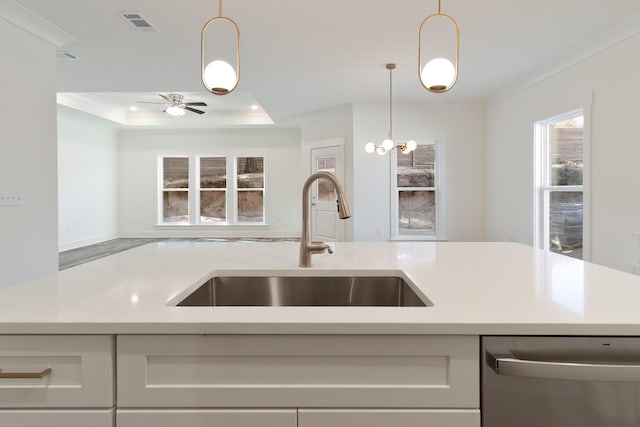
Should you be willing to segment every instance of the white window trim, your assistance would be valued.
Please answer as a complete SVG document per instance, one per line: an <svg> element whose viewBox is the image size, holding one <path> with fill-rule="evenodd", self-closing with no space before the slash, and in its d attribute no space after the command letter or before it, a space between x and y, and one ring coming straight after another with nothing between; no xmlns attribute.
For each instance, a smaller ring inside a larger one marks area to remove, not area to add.
<svg viewBox="0 0 640 427"><path fill-rule="evenodd" d="M245 152L235 152L231 154L210 154L182 155L162 154L158 156L156 208L156 222L155 227L166 229L170 228L181 229L192 227L200 229L207 228L214 229L219 228L232 229L265 228L269 226L267 214L268 210L268 153ZM227 162L226 214L227 221L223 223L200 223L200 158L225 157ZM263 222L238 222L237 201L237 157L263 157L264 166L263 197ZM163 222L163 158L189 158L189 189L176 189L176 191L188 191L188 223L171 223Z"/></svg>
<svg viewBox="0 0 640 427"><path fill-rule="evenodd" d="M582 260L590 261L590 171L591 107L582 107L534 123L534 188L533 237L534 247L540 248L549 251L549 215L545 214L549 211L549 194L556 191L571 192L582 192L583 198L583 237ZM548 157L548 126L556 122L573 118L579 115L583 115L583 184L579 186L549 186L548 168L546 164Z"/></svg>
<svg viewBox="0 0 640 427"><path fill-rule="evenodd" d="M189 155L159 155L157 162L157 174L156 183L157 187L156 204L156 225L184 227L190 224L184 223L176 223L164 222L163 201L163 197L164 191L187 191L188 199L187 214L189 219L191 216L191 204L192 194L191 187L193 177L191 172L192 166L192 161ZM163 159L165 158L187 158L189 162L188 169L189 167L189 187L182 189L164 189L164 168Z"/></svg>
<svg viewBox="0 0 640 427"><path fill-rule="evenodd" d="M435 191L436 213L435 211L436 221L435 231L433 235L426 236L416 235L401 235L399 231L398 206L397 165L397 156L404 154L399 154L397 149L392 150L390 155L391 169L390 177L391 177L390 211L391 235L390 240L395 241L432 241L445 240L442 232L445 228L442 222L444 220L442 196L442 152L441 154L442 145L437 141L430 141L426 140L423 142L418 142L418 145L434 145L436 151L435 156L434 179L435 187L402 187L402 191Z"/></svg>

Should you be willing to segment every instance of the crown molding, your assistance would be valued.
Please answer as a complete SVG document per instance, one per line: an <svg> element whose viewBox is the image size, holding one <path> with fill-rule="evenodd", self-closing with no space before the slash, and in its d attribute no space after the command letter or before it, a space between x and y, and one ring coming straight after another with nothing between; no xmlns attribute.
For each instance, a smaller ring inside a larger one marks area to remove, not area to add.
<svg viewBox="0 0 640 427"><path fill-rule="evenodd" d="M127 125L127 119L125 114L117 114L108 107L97 103L95 103L81 97L66 93L57 93L56 98L57 104L73 109L81 111L116 123L122 125Z"/></svg>
<svg viewBox="0 0 640 427"><path fill-rule="evenodd" d="M0 17L30 33L37 37L58 47L71 42L78 41L75 37L66 32L47 21L23 6L12 0L0 0Z"/></svg>

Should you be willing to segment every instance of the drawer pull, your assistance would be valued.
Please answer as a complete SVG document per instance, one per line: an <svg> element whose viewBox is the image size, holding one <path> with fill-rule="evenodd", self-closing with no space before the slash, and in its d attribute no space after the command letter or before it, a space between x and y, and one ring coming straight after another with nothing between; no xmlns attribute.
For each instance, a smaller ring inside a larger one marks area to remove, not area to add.
<svg viewBox="0 0 640 427"><path fill-rule="evenodd" d="M39 372L15 372L3 373L0 369L0 379L13 379L38 378L42 378L52 373L52 368L47 368Z"/></svg>

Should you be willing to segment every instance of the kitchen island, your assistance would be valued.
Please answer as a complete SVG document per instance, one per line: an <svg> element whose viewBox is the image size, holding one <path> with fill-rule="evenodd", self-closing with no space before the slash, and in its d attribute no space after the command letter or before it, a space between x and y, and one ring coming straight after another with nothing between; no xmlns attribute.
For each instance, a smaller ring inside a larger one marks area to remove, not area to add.
<svg viewBox="0 0 640 427"><path fill-rule="evenodd" d="M311 268L297 268L298 244L291 242L265 243L225 242L157 242L0 290L0 425L93 425L101 427L168 426L200 427L210 425L318 427L323 426L421 426L476 427L480 425L480 337L484 335L640 335L640 277L513 243L336 243L334 254L314 255ZM179 307L175 304L214 276L397 276L405 278L417 294L434 304L423 307ZM31 375L26 378L10 374L23 371Z"/></svg>
<svg viewBox="0 0 640 427"><path fill-rule="evenodd" d="M54 333L59 334L223 333L386 334L461 334L640 335L640 277L518 244L508 243L401 242L397 243L336 243L335 254L314 255L311 268L298 268L298 244L293 242L157 242L24 283L0 289L0 334ZM346 275L362 273L383 275L401 272L435 305L431 307L174 307L171 302L185 296L214 275L278 275Z"/></svg>

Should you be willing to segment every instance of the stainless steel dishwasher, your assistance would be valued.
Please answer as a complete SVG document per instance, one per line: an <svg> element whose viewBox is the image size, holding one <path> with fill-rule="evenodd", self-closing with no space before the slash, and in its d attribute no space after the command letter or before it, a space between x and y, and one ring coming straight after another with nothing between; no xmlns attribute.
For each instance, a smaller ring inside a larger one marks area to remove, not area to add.
<svg viewBox="0 0 640 427"><path fill-rule="evenodd" d="M640 338L604 337L518 337L492 336L482 338L482 391L481 406L483 427L640 427Z"/></svg>

